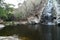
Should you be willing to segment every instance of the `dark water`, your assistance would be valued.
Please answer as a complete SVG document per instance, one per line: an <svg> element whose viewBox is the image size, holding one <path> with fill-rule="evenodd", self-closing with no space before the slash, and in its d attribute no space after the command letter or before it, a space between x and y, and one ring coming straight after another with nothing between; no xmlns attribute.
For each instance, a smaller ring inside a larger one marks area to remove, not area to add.
<svg viewBox="0 0 60 40"><path fill-rule="evenodd" d="M23 25L11 26L7 26L1 30L0 31L0 36L5 36L18 35L20 37L27 37L31 39L32 40L60 40L59 36L60 38L60 27L55 26L51 26L36 24L38 25Z"/></svg>

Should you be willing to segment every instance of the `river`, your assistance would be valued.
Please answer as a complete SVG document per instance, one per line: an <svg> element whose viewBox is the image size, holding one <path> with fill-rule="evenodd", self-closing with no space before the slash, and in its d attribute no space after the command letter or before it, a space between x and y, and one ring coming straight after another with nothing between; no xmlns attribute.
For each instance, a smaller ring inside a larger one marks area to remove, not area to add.
<svg viewBox="0 0 60 40"><path fill-rule="evenodd" d="M0 30L0 36L8 36L17 35L18 37L19 38L24 37L31 38L28 40L32 39L30 40L60 40L59 36L60 38L60 27L58 26L51 26L39 24L35 24L37 25L23 25L11 26L7 26Z"/></svg>

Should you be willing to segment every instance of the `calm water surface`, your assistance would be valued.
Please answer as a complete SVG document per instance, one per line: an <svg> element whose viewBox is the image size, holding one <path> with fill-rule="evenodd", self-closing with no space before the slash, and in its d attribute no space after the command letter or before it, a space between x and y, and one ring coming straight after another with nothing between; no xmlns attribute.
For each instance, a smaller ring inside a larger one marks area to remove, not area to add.
<svg viewBox="0 0 60 40"><path fill-rule="evenodd" d="M60 40L59 36L60 38L60 27L56 26L50 26L38 24L34 25L23 25L11 26L7 26L1 30L0 31L0 36L5 36L18 35L19 39L21 37L26 37L31 39L28 40Z"/></svg>

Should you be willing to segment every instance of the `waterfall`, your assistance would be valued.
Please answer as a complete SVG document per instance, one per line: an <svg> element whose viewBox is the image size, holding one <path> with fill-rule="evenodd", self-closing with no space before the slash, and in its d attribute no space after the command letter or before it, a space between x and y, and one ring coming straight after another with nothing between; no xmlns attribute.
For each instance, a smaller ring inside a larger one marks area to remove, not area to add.
<svg viewBox="0 0 60 40"><path fill-rule="evenodd" d="M51 8L52 10L53 6L52 2L53 4L52 0L48 0L47 6L45 8L43 12L43 14L50 15L51 13Z"/></svg>
<svg viewBox="0 0 60 40"><path fill-rule="evenodd" d="M56 18L58 19L60 16L60 1L58 0L52 0L55 2L53 2L56 13Z"/></svg>
<svg viewBox="0 0 60 40"><path fill-rule="evenodd" d="M53 3L56 14L56 23L59 24L60 24L60 0L53 0Z"/></svg>
<svg viewBox="0 0 60 40"><path fill-rule="evenodd" d="M52 21L53 17L52 13L53 14L52 12L53 6L53 1L52 0L48 0L48 2L42 14L42 19L41 17L42 23L50 25L51 23L52 25L53 19Z"/></svg>

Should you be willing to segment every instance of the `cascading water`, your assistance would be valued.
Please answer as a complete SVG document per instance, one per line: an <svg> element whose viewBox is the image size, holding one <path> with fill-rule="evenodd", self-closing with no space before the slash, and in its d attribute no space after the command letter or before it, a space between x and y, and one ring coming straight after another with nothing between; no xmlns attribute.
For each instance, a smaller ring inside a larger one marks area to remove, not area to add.
<svg viewBox="0 0 60 40"><path fill-rule="evenodd" d="M55 2L53 2L56 14L56 24L58 24L59 26L60 22L60 0L52 0Z"/></svg>
<svg viewBox="0 0 60 40"><path fill-rule="evenodd" d="M41 19L42 23L49 25L51 25L53 21L53 12L52 14L53 6L53 1L52 0L48 0L48 2L42 14L42 18Z"/></svg>

